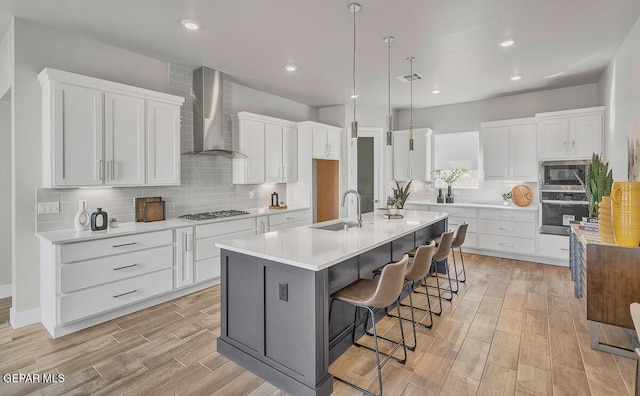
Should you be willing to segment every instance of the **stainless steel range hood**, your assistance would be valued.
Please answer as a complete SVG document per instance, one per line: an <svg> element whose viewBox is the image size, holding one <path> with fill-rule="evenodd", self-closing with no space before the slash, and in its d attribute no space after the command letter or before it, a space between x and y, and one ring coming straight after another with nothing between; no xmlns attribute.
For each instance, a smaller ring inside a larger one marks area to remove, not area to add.
<svg viewBox="0 0 640 396"><path fill-rule="evenodd" d="M193 71L193 99L194 121L194 151L184 154L200 154L219 155L228 158L237 158L246 157L246 155L224 148L223 127L223 113L222 109L223 101L223 75L220 71L209 68L203 66Z"/></svg>

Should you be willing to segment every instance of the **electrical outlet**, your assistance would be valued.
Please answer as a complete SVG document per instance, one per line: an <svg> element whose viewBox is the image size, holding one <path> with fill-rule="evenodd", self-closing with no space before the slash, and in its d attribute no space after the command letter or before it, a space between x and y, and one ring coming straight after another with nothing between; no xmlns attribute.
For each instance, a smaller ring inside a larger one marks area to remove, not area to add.
<svg viewBox="0 0 640 396"><path fill-rule="evenodd" d="M59 202L39 202L37 208L37 212L38 214L53 213L59 213Z"/></svg>
<svg viewBox="0 0 640 396"><path fill-rule="evenodd" d="M249 194L249 198L255 198L256 194L255 191L250 191Z"/></svg>
<svg viewBox="0 0 640 396"><path fill-rule="evenodd" d="M284 282L279 282L279 299L283 301L288 301L288 284Z"/></svg>

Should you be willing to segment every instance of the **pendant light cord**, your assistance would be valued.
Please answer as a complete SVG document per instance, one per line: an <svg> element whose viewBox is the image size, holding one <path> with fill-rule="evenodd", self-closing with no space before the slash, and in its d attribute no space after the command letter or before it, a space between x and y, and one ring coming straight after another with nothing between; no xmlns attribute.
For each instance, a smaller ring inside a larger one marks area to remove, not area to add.
<svg viewBox="0 0 640 396"><path fill-rule="evenodd" d="M413 127L413 106L412 102L413 94L413 82L414 78L413 73L413 63L414 59L412 56L410 59L410 74L411 78L410 85L410 126Z"/></svg>
<svg viewBox="0 0 640 396"><path fill-rule="evenodd" d="M390 50L391 46L392 37L389 37L387 41L388 41L388 116L391 117L390 93L390 89L391 83L390 85L391 79L390 63L391 54ZM387 127L390 129L390 126Z"/></svg>
<svg viewBox="0 0 640 396"><path fill-rule="evenodd" d="M356 122L356 102L357 98L356 89L356 16L357 10L354 9L353 14L353 68L352 72L353 88L353 93L352 91L353 99L353 121Z"/></svg>

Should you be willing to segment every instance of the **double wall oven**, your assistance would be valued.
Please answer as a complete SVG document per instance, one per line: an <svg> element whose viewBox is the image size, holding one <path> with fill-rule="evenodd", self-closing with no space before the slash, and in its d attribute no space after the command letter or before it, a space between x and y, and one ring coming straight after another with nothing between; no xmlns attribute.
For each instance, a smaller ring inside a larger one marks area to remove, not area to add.
<svg viewBox="0 0 640 396"><path fill-rule="evenodd" d="M589 216L588 203L584 187L584 182L587 178L590 161L582 160L568 160L564 161L549 161L541 162L539 171L540 201L540 233L562 235L569 235L569 225L571 220L579 220Z"/></svg>

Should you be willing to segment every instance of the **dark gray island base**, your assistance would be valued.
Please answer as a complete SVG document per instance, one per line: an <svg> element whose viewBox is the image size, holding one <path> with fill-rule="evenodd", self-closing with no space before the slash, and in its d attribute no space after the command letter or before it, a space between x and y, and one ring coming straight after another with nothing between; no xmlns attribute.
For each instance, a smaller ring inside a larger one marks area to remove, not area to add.
<svg viewBox="0 0 640 396"><path fill-rule="evenodd" d="M406 251L422 244L445 231L447 226L446 214L441 214L427 224L422 224L412 232L400 234L396 238L318 270L304 268L278 261L230 250L221 244L221 334L217 341L217 349L219 353L292 395L330 395L333 390L333 376L328 373L329 365L351 346L350 328L354 317L354 307L344 304L334 303L329 321L329 295L360 278L372 278L372 270L393 260L399 260ZM316 230L313 232L340 233L345 231ZM258 240L250 236L247 247ZM287 249L304 249L310 246L294 246Z"/></svg>

